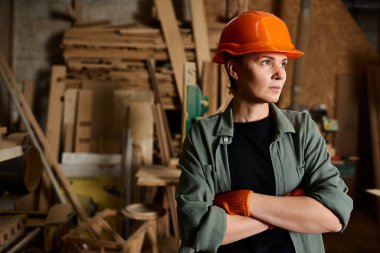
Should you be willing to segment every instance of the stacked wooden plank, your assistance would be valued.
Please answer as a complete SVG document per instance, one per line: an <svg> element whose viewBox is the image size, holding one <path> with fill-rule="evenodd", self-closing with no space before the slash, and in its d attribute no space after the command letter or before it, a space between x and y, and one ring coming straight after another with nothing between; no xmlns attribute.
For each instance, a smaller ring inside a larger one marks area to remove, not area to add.
<svg viewBox="0 0 380 253"><path fill-rule="evenodd" d="M86 26L73 27L65 32L62 45L64 58L68 67L68 83L80 84L107 85L111 84L124 89L150 89L150 85L149 76L145 62L151 58L157 61L156 76L163 105L165 109L179 109L180 105L173 72L171 68L166 44L160 30L155 28L138 26L117 26L106 23ZM188 61L195 61L195 50L192 33L190 29L180 29L181 36L186 52L186 57ZM215 50L220 32L220 27L216 26L209 30L209 34L210 48Z"/></svg>
<svg viewBox="0 0 380 253"><path fill-rule="evenodd" d="M24 231L25 227L26 217L23 215L8 215L6 216L0 216L0 251L3 246L5 246L4 247L19 237Z"/></svg>

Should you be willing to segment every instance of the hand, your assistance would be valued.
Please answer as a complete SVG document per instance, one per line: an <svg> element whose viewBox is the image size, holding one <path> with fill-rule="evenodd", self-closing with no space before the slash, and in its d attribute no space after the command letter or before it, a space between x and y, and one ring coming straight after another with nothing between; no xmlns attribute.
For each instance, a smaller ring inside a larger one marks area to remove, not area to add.
<svg viewBox="0 0 380 253"><path fill-rule="evenodd" d="M237 191L233 191L222 193L217 195L214 200L214 204L222 208L229 214L245 216L250 216L250 211L248 199L249 199L249 195L253 193L252 191L248 190L235 190Z"/></svg>
<svg viewBox="0 0 380 253"><path fill-rule="evenodd" d="M292 191L285 195L286 196L304 196L306 195L304 189L302 188L296 188L296 189Z"/></svg>

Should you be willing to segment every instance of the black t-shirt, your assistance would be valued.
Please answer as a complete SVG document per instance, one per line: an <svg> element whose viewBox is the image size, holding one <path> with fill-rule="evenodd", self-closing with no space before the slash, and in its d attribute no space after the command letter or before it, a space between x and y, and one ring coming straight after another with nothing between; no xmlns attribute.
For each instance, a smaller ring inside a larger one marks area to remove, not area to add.
<svg viewBox="0 0 380 253"><path fill-rule="evenodd" d="M240 123L234 122L234 135L232 143L228 147L228 153L231 181L231 190L248 189L258 193L269 195L275 195L275 184L274 173L269 150L269 146L273 138L274 130L274 123L271 117L267 117L262 120L244 123ZM218 249L218 253L232 253L236 252L243 253L294 253L295 251L288 231L278 228L274 228L236 242L222 246Z"/></svg>

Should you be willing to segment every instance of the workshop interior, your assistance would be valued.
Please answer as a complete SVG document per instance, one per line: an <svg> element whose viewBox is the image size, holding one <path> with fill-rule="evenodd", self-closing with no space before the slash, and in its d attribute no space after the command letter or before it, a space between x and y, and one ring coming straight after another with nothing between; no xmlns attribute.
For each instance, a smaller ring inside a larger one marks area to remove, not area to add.
<svg viewBox="0 0 380 253"><path fill-rule="evenodd" d="M376 0L53 0L0 0L0 252L25 252L29 253L56 252L94 252L177 253L181 244L175 194L181 171L179 160L183 141L194 123L201 119L224 111L233 98L229 88L229 77L224 66L213 62L222 30L228 22L242 12L252 10L273 13L285 22L295 47L305 53L300 59L290 61L286 67L287 77L280 99L276 104L279 108L308 113L316 123L325 142L329 157L347 186L354 205L349 224L343 232L323 234L326 253L380 253L380 1Z"/></svg>

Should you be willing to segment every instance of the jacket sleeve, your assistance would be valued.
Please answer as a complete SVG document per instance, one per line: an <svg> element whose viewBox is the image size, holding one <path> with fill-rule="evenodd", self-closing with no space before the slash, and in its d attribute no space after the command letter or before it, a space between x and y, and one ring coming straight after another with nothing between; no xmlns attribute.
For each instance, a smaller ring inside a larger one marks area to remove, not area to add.
<svg viewBox="0 0 380 253"><path fill-rule="evenodd" d="M353 208L353 200L347 195L348 189L345 183L340 177L339 170L330 163L330 156L327 151L325 141L321 135L319 130L315 122L311 120L310 116L307 117L307 125L305 149L305 169L304 182L308 195L321 203L335 214L339 219L342 225L342 231L345 229L348 223L351 212Z"/></svg>
<svg viewBox="0 0 380 253"><path fill-rule="evenodd" d="M205 174L202 162L200 160L195 146L188 135L183 145L179 163L182 171L176 193L177 207L179 227L180 228L181 246L180 252L195 252L199 251L210 252L216 252L222 241L226 230L226 215L223 209L213 205L214 191L210 185Z"/></svg>

